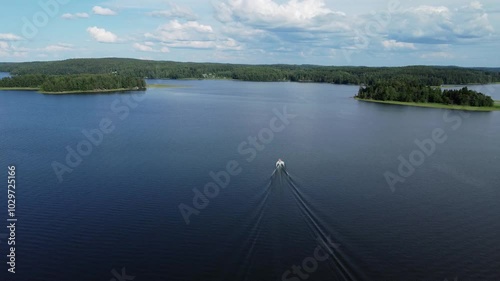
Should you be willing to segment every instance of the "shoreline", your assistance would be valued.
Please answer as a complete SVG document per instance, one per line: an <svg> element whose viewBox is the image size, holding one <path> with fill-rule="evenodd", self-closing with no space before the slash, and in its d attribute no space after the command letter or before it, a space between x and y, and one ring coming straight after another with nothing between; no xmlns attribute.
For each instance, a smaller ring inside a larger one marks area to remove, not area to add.
<svg viewBox="0 0 500 281"><path fill-rule="evenodd" d="M71 91L53 92L39 91L39 93L44 94L51 95L70 94L96 94L103 93L122 92L141 91L145 91L141 89L133 89L121 88L119 89L109 89L99 90L79 91Z"/></svg>
<svg viewBox="0 0 500 281"><path fill-rule="evenodd" d="M146 86L148 90L149 88L154 89L171 88L184 88L189 86L176 85L168 84L150 84Z"/></svg>
<svg viewBox="0 0 500 281"><path fill-rule="evenodd" d="M127 88L109 89L96 90L80 91L67 91L55 92L41 91L40 88L18 87L0 87L0 91L30 91L37 92L42 94L51 95L76 94L95 94L104 93L121 92L142 91L146 91L147 89L176 88L182 88L183 86L172 85L162 84L151 84L147 85L146 89L137 89L135 88L131 89Z"/></svg>
<svg viewBox="0 0 500 281"><path fill-rule="evenodd" d="M470 106L450 105L435 103L420 103L408 102L388 101L384 101L368 99L361 99L359 98L353 98L359 101L383 104L395 105L416 107L433 108L441 109L460 110L468 111L485 112L500 111L500 101L495 101L495 107L476 107Z"/></svg>
<svg viewBox="0 0 500 281"><path fill-rule="evenodd" d="M21 87L0 87L0 91L39 91L39 88Z"/></svg>

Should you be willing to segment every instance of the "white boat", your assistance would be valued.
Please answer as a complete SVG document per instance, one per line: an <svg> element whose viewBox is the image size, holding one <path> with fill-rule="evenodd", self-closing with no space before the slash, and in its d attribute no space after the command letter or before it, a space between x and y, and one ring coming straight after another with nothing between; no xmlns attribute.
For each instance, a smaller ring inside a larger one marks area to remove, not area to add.
<svg viewBox="0 0 500 281"><path fill-rule="evenodd" d="M285 162L281 159L279 159L276 163L276 168L281 169L281 168L285 168Z"/></svg>

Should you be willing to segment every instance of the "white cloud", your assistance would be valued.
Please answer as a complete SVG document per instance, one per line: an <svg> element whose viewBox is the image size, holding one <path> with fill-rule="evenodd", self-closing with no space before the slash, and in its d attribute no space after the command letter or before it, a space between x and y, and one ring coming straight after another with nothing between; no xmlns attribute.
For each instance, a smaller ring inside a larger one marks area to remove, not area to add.
<svg viewBox="0 0 500 281"><path fill-rule="evenodd" d="M414 50L416 49L415 44L411 43L399 42L395 40L386 40L382 41L382 44L386 50L405 49L409 49Z"/></svg>
<svg viewBox="0 0 500 281"><path fill-rule="evenodd" d="M0 33L0 40L5 41L18 41L23 39L23 38L17 35L10 33Z"/></svg>
<svg viewBox="0 0 500 281"><path fill-rule="evenodd" d="M177 20L173 20L168 23L160 26L153 32L144 34L146 38L162 42L166 47L193 48L211 48L215 47L216 36L212 27L208 25L201 24L196 21L190 21L182 23Z"/></svg>
<svg viewBox="0 0 500 281"><path fill-rule="evenodd" d="M269 42L270 38L265 38L271 36L271 33L265 30L254 28L250 26L246 26L240 23L230 23L232 24L227 24L222 28L222 32L226 35L230 37L237 37L241 41L254 41L261 42L265 40Z"/></svg>
<svg viewBox="0 0 500 281"><path fill-rule="evenodd" d="M14 45L4 41L0 41L0 57L13 58L17 58L26 57L28 54L27 49L20 47L18 47Z"/></svg>
<svg viewBox="0 0 500 281"><path fill-rule="evenodd" d="M145 52L154 52L154 50L152 46L144 44L136 43L134 43L133 46L134 49Z"/></svg>
<svg viewBox="0 0 500 281"><path fill-rule="evenodd" d="M224 23L231 22L241 22L256 27L267 29L294 28L300 30L306 30L310 29L319 30L326 30L326 26L342 29L347 27L340 23L345 14L328 8L324 0L289 0L282 5L272 0L243 0L235 1L225 0L215 4L216 16L218 20Z"/></svg>
<svg viewBox="0 0 500 281"><path fill-rule="evenodd" d="M197 17L193 11L189 8L185 7L182 7L171 2L171 6L170 10L159 10L149 13L149 15L157 17L178 18L185 19L189 21L193 21L197 19Z"/></svg>
<svg viewBox="0 0 500 281"><path fill-rule="evenodd" d="M69 51L74 49L74 47L72 44L58 43L60 44L50 45L42 49L44 51L50 52L54 52Z"/></svg>
<svg viewBox="0 0 500 281"><path fill-rule="evenodd" d="M153 42L147 41L142 44L140 43L135 43L132 45L134 49L140 51L145 52L149 52L166 53L170 52L169 48L167 47L161 47L160 49L156 49L156 44Z"/></svg>
<svg viewBox="0 0 500 281"><path fill-rule="evenodd" d="M334 10L326 5L326 0L240 0L236 1L230 0L222 0L214 4L217 19L224 24L222 34L239 42L244 42L246 51L263 49L268 50L274 50L280 46L288 46L298 52L313 48L340 48L342 42L348 42L354 35L353 28L355 24L354 19L339 11Z"/></svg>
<svg viewBox="0 0 500 281"><path fill-rule="evenodd" d="M114 43L118 41L118 36L111 32L107 31L103 28L99 28L95 26L87 28L87 32L91 35L93 39L99 42L104 43Z"/></svg>
<svg viewBox="0 0 500 281"><path fill-rule="evenodd" d="M168 23L160 26L153 33L146 33L145 37L150 40L158 41L164 48L160 49L161 52L170 52L169 48L181 48L204 49L235 50L241 50L243 47L238 41L232 38L217 35L211 26L202 24L196 21L190 21L182 23L177 20L173 20ZM145 44L140 49L146 49L143 47L152 47ZM136 45L136 49L140 48Z"/></svg>
<svg viewBox="0 0 500 281"><path fill-rule="evenodd" d="M495 31L482 4L486 7L492 6L482 1L476 1L464 6L453 4L452 0L421 5L419 0L395 7L381 4L382 10L363 9L374 13L359 12L355 15L348 15L336 9L332 2L348 9L347 0L332 1L326 0L215 0L214 6L216 19L223 24L220 32L227 38L231 38L243 45L246 51L263 49L269 54L276 52L280 55L286 56L294 52L298 54L302 52L310 60L314 56L322 57L330 56L330 50L368 54L372 57L378 55L396 55L406 52L425 51L435 56L444 55L438 46L448 44L454 45L484 42L492 42L495 38Z"/></svg>
<svg viewBox="0 0 500 281"><path fill-rule="evenodd" d="M8 55L10 52L10 45L6 42L0 41L0 57L4 57L8 56Z"/></svg>
<svg viewBox="0 0 500 281"><path fill-rule="evenodd" d="M216 48L220 50L241 50L243 49L243 45L242 45L237 41L232 38L228 38L224 40L218 40L216 43Z"/></svg>
<svg viewBox="0 0 500 281"><path fill-rule="evenodd" d="M89 18L89 14L87 13L77 13L73 14L69 13L66 13L62 15L61 18L66 19L76 19Z"/></svg>
<svg viewBox="0 0 500 281"><path fill-rule="evenodd" d="M106 16L112 16L117 14L116 12L108 8L104 8L100 6L94 6L92 10L94 14Z"/></svg>
<svg viewBox="0 0 500 281"><path fill-rule="evenodd" d="M470 5L472 8L477 9L483 9L483 7L482 3L481 3L478 1L473 1L475 2L471 2Z"/></svg>
<svg viewBox="0 0 500 281"><path fill-rule="evenodd" d="M494 29L488 19L488 15L479 2L472 2L471 4L453 9L443 6L431 6L427 5L410 8L400 11L394 14L388 27L385 31L387 36L391 39L402 42L430 44L465 43L475 40L485 39L492 36Z"/></svg>

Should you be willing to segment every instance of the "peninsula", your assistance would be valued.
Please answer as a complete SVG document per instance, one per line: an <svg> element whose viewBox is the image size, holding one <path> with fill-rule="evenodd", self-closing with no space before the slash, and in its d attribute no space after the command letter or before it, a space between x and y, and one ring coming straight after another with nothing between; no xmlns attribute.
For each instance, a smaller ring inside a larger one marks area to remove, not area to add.
<svg viewBox="0 0 500 281"><path fill-rule="evenodd" d="M126 76L115 74L87 74L65 75L52 75L30 74L18 75L11 77L7 77L0 80L0 90L29 90L38 91L44 94L65 94L88 93L100 93L124 91L137 91L146 89L146 83L144 79L130 76Z"/></svg>
<svg viewBox="0 0 500 281"><path fill-rule="evenodd" d="M494 101L490 96L471 90L466 87L458 90L443 90L439 87L433 87L421 84L414 81L391 81L389 82L379 82L365 86L361 86L359 92L355 97L357 100L371 102L399 105L451 109L474 111L493 111L500 110L500 101Z"/></svg>

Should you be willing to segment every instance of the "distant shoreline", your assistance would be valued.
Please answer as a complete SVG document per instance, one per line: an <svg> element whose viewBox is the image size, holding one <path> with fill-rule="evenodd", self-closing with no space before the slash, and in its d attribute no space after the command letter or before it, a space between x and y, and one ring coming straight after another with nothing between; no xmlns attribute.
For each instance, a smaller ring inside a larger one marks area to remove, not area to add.
<svg viewBox="0 0 500 281"><path fill-rule="evenodd" d="M0 87L0 91L39 91L39 88L19 87Z"/></svg>
<svg viewBox="0 0 500 281"><path fill-rule="evenodd" d="M355 98L356 100L366 102L378 103L383 104L398 105L405 106L420 107L431 108L448 109L455 110L474 111L483 112L500 111L500 101L495 101L495 107L476 107L470 106L450 105L435 103L420 103L408 102L388 101L384 101L367 99L363 99Z"/></svg>
<svg viewBox="0 0 500 281"><path fill-rule="evenodd" d="M53 95L72 94L96 94L103 93L122 92L141 91L143 90L139 89L133 89L122 88L118 89L106 89L100 90L80 91L70 91L54 92L38 91L43 94Z"/></svg>

